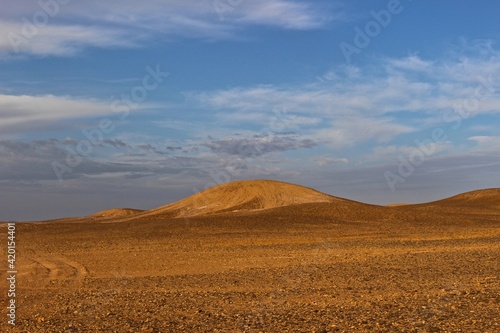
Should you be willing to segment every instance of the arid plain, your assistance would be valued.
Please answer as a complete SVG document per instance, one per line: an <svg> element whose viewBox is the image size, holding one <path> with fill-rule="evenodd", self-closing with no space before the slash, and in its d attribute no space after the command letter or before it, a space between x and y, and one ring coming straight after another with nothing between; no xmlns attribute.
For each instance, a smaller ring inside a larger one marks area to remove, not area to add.
<svg viewBox="0 0 500 333"><path fill-rule="evenodd" d="M7 326L6 313L7 295L3 291L1 332L443 332L500 332L500 189L478 190L428 204L386 207L370 205L334 197L300 186L274 181L243 181L220 185L173 204L151 210L114 209L83 218L71 218L40 223L18 223L16 228L18 273L16 327ZM6 288L6 268L2 267L2 291ZM1 246L2 257L6 258L6 247ZM2 224L0 229L5 235L6 225Z"/></svg>

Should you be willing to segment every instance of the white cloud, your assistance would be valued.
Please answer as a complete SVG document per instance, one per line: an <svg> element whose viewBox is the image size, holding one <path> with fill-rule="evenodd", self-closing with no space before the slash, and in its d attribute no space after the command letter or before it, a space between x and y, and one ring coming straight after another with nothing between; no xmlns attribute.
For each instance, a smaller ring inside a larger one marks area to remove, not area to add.
<svg viewBox="0 0 500 333"><path fill-rule="evenodd" d="M419 129L431 128L444 124L456 124L458 119L463 120L483 114L500 114L500 85L495 78L500 77L500 52L491 50L488 56L449 57L440 61L426 61L414 55L398 59L380 59L380 66L363 68L345 66L329 71L315 82L296 86L261 85L250 87L239 87L218 91L191 93L187 96L196 101L204 108L219 110L217 116L220 121L226 120L246 125L248 120L263 120L275 107L285 105L291 115L312 121L299 123L293 130L307 134L317 140L322 139L330 142L336 147L350 146L373 139L377 142L388 142L397 136Z"/></svg>
<svg viewBox="0 0 500 333"><path fill-rule="evenodd" d="M92 27L77 25L48 25L37 27L33 34L23 34L23 26L22 22L4 22L0 21L0 31L6 32L0 35L0 56L4 53L4 57L9 54L24 54L42 56L54 55L61 56L69 56L77 53L87 47L100 47L104 48L125 47L130 47L134 45L133 41L129 38L121 31L117 29L104 29L97 27Z"/></svg>
<svg viewBox="0 0 500 333"><path fill-rule="evenodd" d="M391 119L383 118L378 118L346 117L340 119L328 128L324 128L316 131L314 136L320 141L325 142L336 148L342 148L351 147L363 142L374 140L377 142L387 142L399 135L415 131L410 127L398 124Z"/></svg>
<svg viewBox="0 0 500 333"><path fill-rule="evenodd" d="M452 146L451 142L447 141L445 142L426 142L422 147L421 143L410 146L411 145L389 145L377 146L372 149L372 152L362 159L362 162L369 163L389 163L397 160L401 157L406 159L413 154L422 155L428 158L435 156L442 152L449 150Z"/></svg>
<svg viewBox="0 0 500 333"><path fill-rule="evenodd" d="M391 59L384 61L386 71L374 73L366 70L341 69L340 72L330 71L317 82L295 87L265 86L257 86L245 88L234 88L226 90L190 94L202 103L214 108L253 112L269 110L278 105L290 105L292 110L305 114L321 115L325 117L358 114L373 116L402 111L432 113L439 117L445 110L452 110L461 105L468 108L471 116L484 113L500 113L500 96L496 94L498 83L492 78L500 76L500 55L493 66L491 59L484 63L486 70L482 69L483 60L470 59L477 71L473 76L469 72L468 81L456 80L463 61L434 64L411 57L409 61L405 58L398 61ZM402 64L407 67L426 68L421 77L416 77L410 72L401 69Z"/></svg>
<svg viewBox="0 0 500 333"><path fill-rule="evenodd" d="M289 135L273 135L264 134L247 137L239 137L237 138L229 137L221 139L214 139L210 138L200 145L208 148L213 152L217 154L222 154L235 155L244 158L252 158L275 152L281 152L307 148L313 148L318 144L310 139L302 139Z"/></svg>
<svg viewBox="0 0 500 333"><path fill-rule="evenodd" d="M259 112L271 110L280 105L289 105L292 111L304 114L322 115L335 114L349 114L353 109L362 110L370 109L370 101L362 93L356 94L352 91L345 94L347 91L338 91L331 88L325 89L318 87L312 87L304 86L292 88L282 88L274 86L257 86L248 88L236 88L225 90L195 94L191 94L191 97L197 99L200 103L214 108L235 110L248 112L255 111Z"/></svg>
<svg viewBox="0 0 500 333"><path fill-rule="evenodd" d="M85 16L109 22L154 27L165 27L164 23L174 26L168 23L180 23L182 27L202 31L203 28L214 27L221 29L228 25L268 25L286 29L311 29L320 27L325 24L327 19L321 9L305 1L291 0L259 0L226 2L187 0L156 0L143 1L139 7L136 1L126 0L115 0L105 1L91 0L81 4L69 5L68 9L73 11L77 15ZM332 18L331 14L328 18Z"/></svg>
<svg viewBox="0 0 500 333"><path fill-rule="evenodd" d="M276 26L288 29L295 29L304 30L318 28L325 24L326 19L320 10L313 10L310 4L305 2L295 2L283 0L274 0L272 1L251 1L243 2L241 7L242 11L239 21L251 24L259 24Z"/></svg>
<svg viewBox="0 0 500 333"><path fill-rule="evenodd" d="M315 162L321 167L333 164L348 164L349 162L350 161L346 158L334 158L326 156L320 156L316 157L312 160Z"/></svg>
<svg viewBox="0 0 500 333"><path fill-rule="evenodd" d="M316 29L326 24L332 17L325 18L324 12L308 2L285 0L258 0L246 1L231 6L229 2L222 13L214 1L180 0L154 0L142 1L139 6L136 1L126 0L113 0L105 1L91 0L83 2L72 1L67 4L44 8L37 2L20 0L14 5L2 5L2 17L0 21L0 55L16 53L41 56L52 55L71 55L87 47L124 47L137 46L148 40L163 42L168 38L177 36L191 38L218 39L236 38L244 28L251 26L270 26L283 29L301 30Z"/></svg>
<svg viewBox="0 0 500 333"><path fill-rule="evenodd" d="M472 141L476 143L475 151L500 151L500 136L472 136L474 137L469 137L467 140Z"/></svg>
<svg viewBox="0 0 500 333"><path fill-rule="evenodd" d="M60 121L74 119L79 119L98 116L104 116L112 114L117 115L121 115L124 113L114 113L111 107L111 103L106 103L101 101L85 99L80 99L64 96L45 95L41 96L19 95L8 95L0 94L0 131L5 132L20 131L24 133L26 129L33 125L40 126L44 124L52 124ZM142 109L149 106L141 105ZM139 107L130 109L136 111Z"/></svg>
<svg viewBox="0 0 500 333"><path fill-rule="evenodd" d="M417 71L427 71L432 68L433 64L432 62L423 60L417 56L410 56L405 58L399 59L395 59L389 60L389 65L394 68L399 69Z"/></svg>

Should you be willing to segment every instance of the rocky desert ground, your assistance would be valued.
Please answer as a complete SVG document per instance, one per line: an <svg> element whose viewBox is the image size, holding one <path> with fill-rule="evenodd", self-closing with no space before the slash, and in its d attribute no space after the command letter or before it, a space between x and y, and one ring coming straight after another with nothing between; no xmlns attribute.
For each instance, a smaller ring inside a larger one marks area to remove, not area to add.
<svg viewBox="0 0 500 333"><path fill-rule="evenodd" d="M224 184L175 203L149 211L114 209L83 218L16 224L17 257L16 326L7 324L7 267L1 266L2 309L1 332L324 332L500 332L500 189L481 190L426 204L385 207L370 205L334 197L292 184L270 181L248 181ZM7 259L7 246L2 245L0 255ZM1 224L0 231L6 240L6 224Z"/></svg>

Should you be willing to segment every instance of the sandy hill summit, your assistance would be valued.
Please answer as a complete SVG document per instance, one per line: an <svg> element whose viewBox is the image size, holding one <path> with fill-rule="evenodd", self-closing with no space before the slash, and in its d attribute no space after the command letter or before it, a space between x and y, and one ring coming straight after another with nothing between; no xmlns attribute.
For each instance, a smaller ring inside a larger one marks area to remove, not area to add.
<svg viewBox="0 0 500 333"><path fill-rule="evenodd" d="M170 217L187 217L246 211L252 211L283 207L300 204L311 203L323 203L341 201L349 202L349 200L339 198L302 186L279 181L267 180L249 180L247 181L236 181L215 186L195 194L177 202L153 209L139 214L141 217L156 216L160 215Z"/></svg>
<svg viewBox="0 0 500 333"><path fill-rule="evenodd" d="M168 218L206 216L233 213L257 211L307 204L321 204L324 209L335 207L341 207L348 210L380 210L382 207L362 203L329 195L307 187L279 181L269 180L246 180L226 183L212 187L181 200L170 204L146 211L126 208L118 208L102 211L87 217L93 219L115 219L126 220L148 218ZM405 207L426 207L454 209L477 209L496 210L500 209L500 188L473 191L461 194L445 199L418 205L404 204L390 205L384 208L390 209L394 207L406 209Z"/></svg>

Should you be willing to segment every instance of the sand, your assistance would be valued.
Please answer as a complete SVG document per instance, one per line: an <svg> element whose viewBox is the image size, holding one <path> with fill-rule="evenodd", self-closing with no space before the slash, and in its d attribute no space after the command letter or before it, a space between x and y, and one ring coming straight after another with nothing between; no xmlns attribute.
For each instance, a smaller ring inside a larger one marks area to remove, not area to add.
<svg viewBox="0 0 500 333"><path fill-rule="evenodd" d="M219 213L258 210L288 206L296 204L342 201L348 201L328 195L309 188L279 181L267 180L253 180L251 181L237 181L224 184L207 189L178 202L161 207L145 212L141 217L157 216L160 215L171 217L190 217L194 216L211 215Z"/></svg>
<svg viewBox="0 0 500 333"><path fill-rule="evenodd" d="M500 332L500 212L497 205L500 199L498 190L483 190L428 204L387 207L374 206L333 197L309 189L277 182L257 181L223 185L204 194L209 200L199 207L191 206L199 199L191 198L147 212L136 212L130 216L107 214L103 216L42 223L17 224L18 259L17 326L7 327L4 305L0 327L1 332ZM7 304L7 294L2 292L0 303ZM2 266L1 280L6 281L5 270ZM1 255L5 257L6 246L1 246Z"/></svg>
<svg viewBox="0 0 500 333"><path fill-rule="evenodd" d="M115 208L106 210L90 215L89 218L116 218L127 217L141 213L145 211L143 210L134 209L126 208Z"/></svg>

